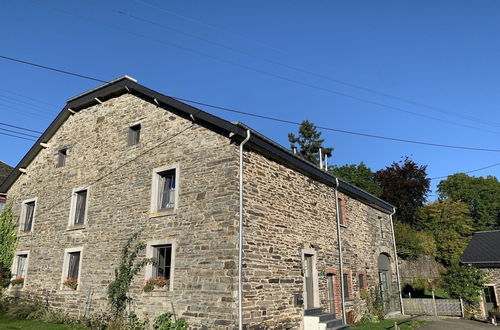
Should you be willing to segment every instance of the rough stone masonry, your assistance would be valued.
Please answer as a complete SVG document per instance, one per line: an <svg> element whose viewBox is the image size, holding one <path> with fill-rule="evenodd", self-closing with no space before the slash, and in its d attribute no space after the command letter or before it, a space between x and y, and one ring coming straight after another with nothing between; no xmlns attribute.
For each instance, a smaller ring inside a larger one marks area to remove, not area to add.
<svg viewBox="0 0 500 330"><path fill-rule="evenodd" d="M187 320L192 329L233 329L237 327L238 269L238 165L238 143L229 137L172 109L165 109L136 95L125 93L80 110L65 121L36 156L8 190L8 201L19 219L23 201L37 198L31 233L19 232L17 251L28 251L28 260L23 288L11 288L11 294L33 294L47 300L52 306L78 316L107 309L107 286L114 278L114 269L119 263L122 246L133 233L140 232L139 239L149 245L159 242L173 242L170 287L146 293L141 289L149 271L145 269L132 281L130 308L140 316L152 318L168 310ZM339 260L334 189L249 147L244 153L244 208L243 313L245 329L298 329L302 327L304 306L297 304L296 297L304 295L303 250L315 252L317 305L341 318ZM360 274L364 275L364 288L379 287L378 259L381 254L389 256L392 266L389 278L389 290L397 294L392 234L389 215L351 195L341 194L345 203L345 223L341 229L348 294L345 307L352 318L359 318L367 307L360 297ZM151 212L152 182L155 168L176 167L178 206L168 212ZM65 249L81 249L81 263L78 288L72 291L62 285ZM72 192L81 186L88 189L87 217L83 225L69 225ZM127 140L129 126L141 124L140 143L129 147ZM67 150L66 165L56 168L58 153L62 148ZM328 289L328 275L334 281L333 298ZM390 308L397 310L400 306L393 303ZM335 302L332 311L329 302Z"/></svg>

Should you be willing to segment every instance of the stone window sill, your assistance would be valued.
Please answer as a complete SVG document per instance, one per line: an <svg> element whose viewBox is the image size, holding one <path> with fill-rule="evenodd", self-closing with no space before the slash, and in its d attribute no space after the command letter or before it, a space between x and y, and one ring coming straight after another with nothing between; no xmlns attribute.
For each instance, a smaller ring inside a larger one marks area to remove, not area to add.
<svg viewBox="0 0 500 330"><path fill-rule="evenodd" d="M74 295L79 294L80 291L77 289L78 290L66 289L60 289L59 291L58 289L58 294L69 295Z"/></svg>
<svg viewBox="0 0 500 330"><path fill-rule="evenodd" d="M171 296L172 292L170 289L156 289L150 292L142 292L142 296L145 297L166 297Z"/></svg>
<svg viewBox="0 0 500 330"><path fill-rule="evenodd" d="M83 225L75 225L67 226L66 231L70 231L83 230L86 228L86 224L81 224Z"/></svg>
<svg viewBox="0 0 500 330"><path fill-rule="evenodd" d="M349 227L345 224L340 224L340 227L344 228L348 228Z"/></svg>
<svg viewBox="0 0 500 330"><path fill-rule="evenodd" d="M165 216L176 215L177 213L177 209L171 209L167 210L154 212L151 212L149 216L151 218L153 218Z"/></svg>
<svg viewBox="0 0 500 330"><path fill-rule="evenodd" d="M27 232L21 231L19 232L18 233L18 237L27 237L32 236L32 232Z"/></svg>

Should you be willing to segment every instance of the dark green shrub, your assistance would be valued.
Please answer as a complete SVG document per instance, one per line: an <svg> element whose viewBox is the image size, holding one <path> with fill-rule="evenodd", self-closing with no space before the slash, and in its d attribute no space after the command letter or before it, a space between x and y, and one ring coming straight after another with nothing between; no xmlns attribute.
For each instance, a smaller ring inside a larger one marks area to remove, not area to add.
<svg viewBox="0 0 500 330"><path fill-rule="evenodd" d="M173 315L171 312L167 312L160 315L154 319L153 328L156 330L187 330L189 325L188 324L183 318L175 320L177 321L172 321L171 319Z"/></svg>

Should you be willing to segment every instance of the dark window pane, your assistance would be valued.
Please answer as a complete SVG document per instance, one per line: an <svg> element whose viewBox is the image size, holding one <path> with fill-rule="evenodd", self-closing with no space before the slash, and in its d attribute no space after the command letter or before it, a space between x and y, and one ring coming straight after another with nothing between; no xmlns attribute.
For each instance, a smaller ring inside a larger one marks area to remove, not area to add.
<svg viewBox="0 0 500 330"><path fill-rule="evenodd" d="M129 127L128 138L128 145L130 146L138 144L140 140L140 134L141 126L142 125L139 124Z"/></svg>
<svg viewBox="0 0 500 330"><path fill-rule="evenodd" d="M364 278L364 274L359 274L358 277L359 281L358 285L359 283L359 288L362 289L363 289L365 284L363 283L365 282Z"/></svg>
<svg viewBox="0 0 500 330"><path fill-rule="evenodd" d="M76 193L75 217L75 219L74 224L83 224L85 220L85 215L87 199L87 190L83 190Z"/></svg>
<svg viewBox="0 0 500 330"><path fill-rule="evenodd" d="M348 278L348 274L343 274L343 278L344 294L344 298L348 298L350 296L349 291Z"/></svg>
<svg viewBox="0 0 500 330"><path fill-rule="evenodd" d="M65 166L65 163L67 155L67 149L62 149L58 151L58 158L57 167L61 167Z"/></svg>
<svg viewBox="0 0 500 330"><path fill-rule="evenodd" d="M156 277L163 277L167 279L171 278L170 277L171 261L171 245L163 245L154 247L155 254L155 258L157 263L154 269L155 270L153 276Z"/></svg>
<svg viewBox="0 0 500 330"><path fill-rule="evenodd" d="M79 274L80 252L73 252L69 253L68 275L69 278L73 278L77 279L79 275Z"/></svg>
<svg viewBox="0 0 500 330"><path fill-rule="evenodd" d="M35 205L35 204L34 200L33 202L25 203L25 215L24 222L23 231L27 232L31 231L33 222Z"/></svg>

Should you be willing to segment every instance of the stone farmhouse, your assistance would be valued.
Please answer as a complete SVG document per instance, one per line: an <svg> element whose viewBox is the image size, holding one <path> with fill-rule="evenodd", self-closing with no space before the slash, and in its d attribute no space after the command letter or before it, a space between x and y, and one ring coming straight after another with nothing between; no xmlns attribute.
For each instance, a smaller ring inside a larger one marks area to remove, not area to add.
<svg viewBox="0 0 500 330"><path fill-rule="evenodd" d="M486 273L487 281L483 287L482 302L480 305L480 313L482 317L486 318L489 310L500 308L500 230L495 230L491 231L481 231L473 233L472 238L464 252L461 258L462 263L474 266L481 269Z"/></svg>
<svg viewBox="0 0 500 330"><path fill-rule="evenodd" d="M131 308L140 316L152 318L165 311L174 311L176 316L185 318L193 329L341 329L346 322L360 318L366 309L363 290L381 293L387 312L400 312L399 280L392 222L393 206L297 157L290 151L241 123L232 123L150 89L125 76L68 100L66 105L0 187L0 192L5 193L19 222L18 244L12 271L23 283L10 287L11 294L39 296L55 307L75 314L86 314L107 308L106 286L114 279L114 269L119 264L122 247L132 234L140 231L139 239L147 245L143 257L155 257L158 263L146 267L135 279L130 292ZM157 285L144 286L158 277Z"/></svg>

